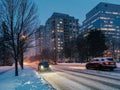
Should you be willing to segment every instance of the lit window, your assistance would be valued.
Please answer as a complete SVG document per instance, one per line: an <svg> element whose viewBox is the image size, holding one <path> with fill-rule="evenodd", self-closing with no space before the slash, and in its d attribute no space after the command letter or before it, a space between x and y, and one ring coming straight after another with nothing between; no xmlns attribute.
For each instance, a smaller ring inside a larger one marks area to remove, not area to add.
<svg viewBox="0 0 120 90"><path fill-rule="evenodd" d="M60 38L57 39L60 40Z"/></svg>
<svg viewBox="0 0 120 90"><path fill-rule="evenodd" d="M64 22L60 21L59 23L62 24Z"/></svg>
<svg viewBox="0 0 120 90"><path fill-rule="evenodd" d="M61 47L61 50L63 50L63 47Z"/></svg>
<svg viewBox="0 0 120 90"><path fill-rule="evenodd" d="M61 32L59 30L56 31Z"/></svg>
<svg viewBox="0 0 120 90"><path fill-rule="evenodd" d="M109 27L113 27L113 25L105 25L103 26Z"/></svg>
<svg viewBox="0 0 120 90"><path fill-rule="evenodd" d="M120 14L117 12L112 12L112 14Z"/></svg>
<svg viewBox="0 0 120 90"><path fill-rule="evenodd" d="M57 45L60 46L60 44Z"/></svg>
<svg viewBox="0 0 120 90"><path fill-rule="evenodd" d="M90 25L90 26L87 27L89 28L94 27L92 26L94 25Z"/></svg>
<svg viewBox="0 0 120 90"><path fill-rule="evenodd" d="M52 33L54 33L54 30L52 30Z"/></svg>
<svg viewBox="0 0 120 90"><path fill-rule="evenodd" d="M112 13L107 11L104 13L110 14Z"/></svg>
<svg viewBox="0 0 120 90"><path fill-rule="evenodd" d="M100 28L100 30L106 30L115 31L115 29L113 28Z"/></svg>
<svg viewBox="0 0 120 90"><path fill-rule="evenodd" d="M63 30L59 30L59 32L63 32Z"/></svg>
<svg viewBox="0 0 120 90"><path fill-rule="evenodd" d="M70 36L70 40L72 37L73 36Z"/></svg>
<svg viewBox="0 0 120 90"><path fill-rule="evenodd" d="M57 26L60 26L60 24L57 24Z"/></svg>
<svg viewBox="0 0 120 90"><path fill-rule="evenodd" d="M60 52L60 50L57 51Z"/></svg>
<svg viewBox="0 0 120 90"><path fill-rule="evenodd" d="M106 11L105 13L110 14L120 15L120 13L118 12L110 12Z"/></svg>
<svg viewBox="0 0 120 90"><path fill-rule="evenodd" d="M60 49L60 47L57 48Z"/></svg>
<svg viewBox="0 0 120 90"><path fill-rule="evenodd" d="M110 24L113 24L113 21L110 21Z"/></svg>
<svg viewBox="0 0 120 90"><path fill-rule="evenodd" d="M104 23L108 23L108 21L104 21Z"/></svg>
<svg viewBox="0 0 120 90"><path fill-rule="evenodd" d="M58 30L60 27L57 27Z"/></svg>
<svg viewBox="0 0 120 90"><path fill-rule="evenodd" d="M83 38L84 37L88 36L88 32L87 34L84 34Z"/></svg>
<svg viewBox="0 0 120 90"><path fill-rule="evenodd" d="M78 29L74 29L72 30L76 32L77 30Z"/></svg>
<svg viewBox="0 0 120 90"><path fill-rule="evenodd" d="M90 22L92 23L96 22L99 18L100 17L97 18Z"/></svg>
<svg viewBox="0 0 120 90"><path fill-rule="evenodd" d="M111 18L107 17L100 17L100 19L102 19L107 20Z"/></svg>
<svg viewBox="0 0 120 90"><path fill-rule="evenodd" d="M59 32L63 32L63 30L56 30Z"/></svg>

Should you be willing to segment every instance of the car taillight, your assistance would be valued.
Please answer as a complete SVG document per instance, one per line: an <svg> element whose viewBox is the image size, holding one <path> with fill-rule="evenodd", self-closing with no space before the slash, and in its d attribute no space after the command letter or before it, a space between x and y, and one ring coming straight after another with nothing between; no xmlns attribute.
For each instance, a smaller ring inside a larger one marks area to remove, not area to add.
<svg viewBox="0 0 120 90"><path fill-rule="evenodd" d="M109 62L104 62L105 65L109 65Z"/></svg>

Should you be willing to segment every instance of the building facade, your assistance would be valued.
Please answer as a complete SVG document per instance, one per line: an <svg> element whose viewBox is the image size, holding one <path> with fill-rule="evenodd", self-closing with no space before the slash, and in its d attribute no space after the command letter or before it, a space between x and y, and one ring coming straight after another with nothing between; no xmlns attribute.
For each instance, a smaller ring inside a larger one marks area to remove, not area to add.
<svg viewBox="0 0 120 90"><path fill-rule="evenodd" d="M119 40L120 42L120 5L118 5L107 3L101 2L90 11L86 14L86 18L83 22L81 27L80 28L80 33L84 34L88 32L93 29L96 30L94 29L101 30L103 32L108 40L108 41L112 42L111 43L113 47L113 43L114 45L115 51L118 50L117 52L119 52L118 47L120 50L119 44L120 44Z"/></svg>
<svg viewBox="0 0 120 90"><path fill-rule="evenodd" d="M66 14L58 13L53 13L53 15L47 20L46 25L46 42L48 46L51 50L55 51L56 53L57 58L60 58L64 56L63 53L64 48L68 43L70 40L74 40L78 35L79 27L78 19L76 19L73 17Z"/></svg>
<svg viewBox="0 0 120 90"><path fill-rule="evenodd" d="M42 51L45 47L45 26L41 25L40 26L36 31L35 34L35 45L36 51L36 55L40 55Z"/></svg>

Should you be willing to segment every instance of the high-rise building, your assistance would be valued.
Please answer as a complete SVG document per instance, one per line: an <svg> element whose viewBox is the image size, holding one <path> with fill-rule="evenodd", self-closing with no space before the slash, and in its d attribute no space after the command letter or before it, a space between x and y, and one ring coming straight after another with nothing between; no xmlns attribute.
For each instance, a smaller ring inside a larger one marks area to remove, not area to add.
<svg viewBox="0 0 120 90"><path fill-rule="evenodd" d="M45 26L41 25L40 26L36 31L35 34L35 45L36 51L36 55L40 55L42 51L45 47Z"/></svg>
<svg viewBox="0 0 120 90"><path fill-rule="evenodd" d="M58 13L53 13L53 15L47 20L46 25L46 42L48 46L51 50L55 50L57 54L58 59L59 58L64 55L62 54L64 53L62 53L65 46L66 45L67 45L70 40L74 40L78 35L79 26L78 19L76 19L73 17L66 14Z"/></svg>
<svg viewBox="0 0 120 90"><path fill-rule="evenodd" d="M112 42L113 45L113 42L115 47L113 48L117 49L120 48L118 44L120 40L120 5L113 4L101 2L86 14L86 18L83 22L81 27L80 28L80 33L83 33L84 34L88 32L93 29L96 30L94 29L100 30L102 31L110 42Z"/></svg>

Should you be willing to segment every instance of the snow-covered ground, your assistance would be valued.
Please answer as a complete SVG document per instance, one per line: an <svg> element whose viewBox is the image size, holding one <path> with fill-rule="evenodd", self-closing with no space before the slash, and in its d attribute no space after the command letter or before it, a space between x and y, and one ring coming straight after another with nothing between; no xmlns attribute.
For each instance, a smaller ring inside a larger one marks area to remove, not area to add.
<svg viewBox="0 0 120 90"><path fill-rule="evenodd" d="M59 90L65 90L60 88L63 88L61 87L71 90L80 90L80 88L82 88L81 90L90 90L87 87L83 86L75 81L77 80L77 79L74 81L68 79L68 76L64 77L58 74L58 72L43 73L41 78L40 74L34 70L30 68L26 67L25 68L24 70L19 69L19 76L14 76L15 71L14 68L13 70L14 66L3 66L5 67L0 67L0 90L54 90L51 85L52 85ZM81 70L81 71L89 73L100 74L108 76L108 75L112 77L116 76L116 78L120 77L119 73L114 73L101 71L89 70ZM77 66L76 68L78 68L78 66L82 66L83 67L87 64L85 63L58 63L57 67L60 67L58 66L65 68L63 67L64 65L68 68L72 69L72 67ZM120 63L117 63L117 67L120 67ZM71 86L72 84L72 89L70 89L69 88L70 84ZM47 82L42 78L45 78L48 82ZM33 63L32 66L34 66ZM49 81L50 84L48 84ZM73 89L73 88L77 88L75 89ZM58 84L59 86L56 85ZM66 86L67 84L68 86ZM12 70L9 70L10 69Z"/></svg>
<svg viewBox="0 0 120 90"><path fill-rule="evenodd" d="M51 85L58 90L120 90L120 77L116 77L111 75L107 75L103 73L102 73L99 71L93 70L88 70L84 69L84 70L79 69L78 72L75 70L77 72L71 71L72 69L71 67L70 69L67 62L67 66L66 64L64 68L64 65L56 65L52 66L52 69L53 71L45 73L41 73L41 74ZM91 73L91 72L93 73L92 74L88 74L86 73ZM81 73L83 72L81 71L85 71L85 73ZM93 71L95 71L96 71L96 72L92 72ZM108 77L111 76L111 78ZM87 71L91 71L90 72L89 72ZM80 70L81 72L79 72ZM100 74L102 75L99 75Z"/></svg>
<svg viewBox="0 0 120 90"><path fill-rule="evenodd" d="M119 70L110 71L106 71L92 70L86 70L85 65L87 64L85 63L58 63L58 64L61 69L64 68L72 70L78 71L82 73L87 73L91 74L104 76L111 77L120 78L120 68L120 63L116 63L117 67L116 69L119 69ZM117 72L119 71L119 73Z"/></svg>
<svg viewBox="0 0 120 90"><path fill-rule="evenodd" d="M40 76L37 72L30 68L26 67L25 68L24 70L19 69L19 76L16 76L14 75L15 71L16 70L12 69L4 73L0 73L0 90L54 90L51 85L50 85L42 78ZM0 72L2 72L9 69L9 68L13 68L12 67L8 67L8 66L6 67L0 67Z"/></svg>
<svg viewBox="0 0 120 90"><path fill-rule="evenodd" d="M0 66L0 74L9 70L15 67L13 66Z"/></svg>
<svg viewBox="0 0 120 90"><path fill-rule="evenodd" d="M119 66L120 68L120 63L116 63L118 68Z"/></svg>
<svg viewBox="0 0 120 90"><path fill-rule="evenodd" d="M58 63L58 65L62 65L71 66L75 66L73 65L78 66L85 66L87 64L85 63Z"/></svg>

